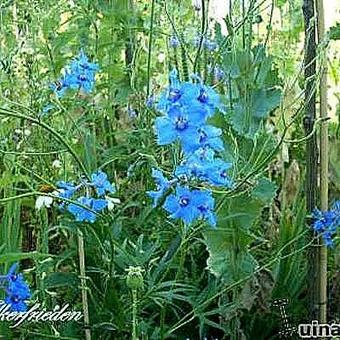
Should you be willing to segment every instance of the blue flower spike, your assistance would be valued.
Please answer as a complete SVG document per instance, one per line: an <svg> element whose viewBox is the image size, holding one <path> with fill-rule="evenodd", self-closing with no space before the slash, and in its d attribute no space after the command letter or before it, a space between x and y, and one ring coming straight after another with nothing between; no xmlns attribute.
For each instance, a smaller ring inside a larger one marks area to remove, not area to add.
<svg viewBox="0 0 340 340"><path fill-rule="evenodd" d="M175 193L169 195L165 200L163 207L169 214L171 218L182 220L187 226L197 220L203 220L213 227L217 224L214 208L214 199L210 190L190 190L190 182L198 180L206 184L231 188L233 184L229 174L232 164L225 161L217 156L224 148L222 130L208 123L208 119L214 115L217 110L224 112L219 94L211 87L204 84L200 76L196 74L192 75L192 82L180 82L176 68L169 75L170 85L160 96L156 108L162 115L155 119L155 131L157 143L162 146L179 141L184 157L180 164L176 166L174 173L175 179L168 181L159 170L153 170L153 176L159 188L155 191L147 192L154 200L153 206L156 207L160 198L165 194L170 182L175 181L185 182L185 186L177 185ZM217 49L218 45L212 41L204 39L205 47L211 51ZM215 79L222 79L224 75L222 70L215 68Z"/></svg>
<svg viewBox="0 0 340 340"><path fill-rule="evenodd" d="M69 89L79 90L86 94L92 92L95 82L95 76L99 69L98 64L90 62L88 58L85 54L83 50L81 50L78 57L73 60L70 64L65 67L65 72L63 77L56 82L51 85L52 90L56 93L57 97L63 97L68 88Z"/></svg>
<svg viewBox="0 0 340 340"><path fill-rule="evenodd" d="M63 208L66 206L65 210L72 214L77 222L83 222L94 223L98 217L98 213L102 213L105 208L112 209L112 200L119 200L106 195L115 193L115 186L109 181L106 173L100 170L98 170L90 176L90 181L82 179L79 185L75 185L69 182L61 181L57 182L59 197L75 200L72 202L61 202L59 207Z"/></svg>
<svg viewBox="0 0 340 340"><path fill-rule="evenodd" d="M329 211L322 211L316 208L314 210L312 215L313 219L312 227L314 231L320 235L323 239L324 243L327 247L333 247L334 245L333 237L336 233L337 229L340 225L340 202L339 200L334 203Z"/></svg>
<svg viewBox="0 0 340 340"><path fill-rule="evenodd" d="M170 186L170 182L163 174L160 170L156 169L152 169L152 177L154 178L157 188L157 190L152 191L148 191L147 193L153 200L153 207L156 207L159 201Z"/></svg>
<svg viewBox="0 0 340 340"><path fill-rule="evenodd" d="M18 312L23 312L27 310L27 306L26 302L31 296L30 288L27 283L24 279L22 273L17 273L18 266L17 262L10 267L8 273L4 277L5 282L5 286L6 296L4 300L5 303L11 307L11 311Z"/></svg>

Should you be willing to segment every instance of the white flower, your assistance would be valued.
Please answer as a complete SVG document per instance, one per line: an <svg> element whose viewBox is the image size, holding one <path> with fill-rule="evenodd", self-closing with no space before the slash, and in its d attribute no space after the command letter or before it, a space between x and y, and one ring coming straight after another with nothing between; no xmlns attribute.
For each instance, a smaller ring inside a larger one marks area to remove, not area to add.
<svg viewBox="0 0 340 340"><path fill-rule="evenodd" d="M165 61L165 54L164 53L160 53L158 56L158 60L161 64L162 63Z"/></svg>
<svg viewBox="0 0 340 340"><path fill-rule="evenodd" d="M121 203L120 199L116 198L114 198L106 196L105 198L106 198L108 205L107 207L109 211L112 211L114 208L116 204L120 204Z"/></svg>
<svg viewBox="0 0 340 340"><path fill-rule="evenodd" d="M62 164L60 160L57 159L53 161L52 166L53 168L57 168L57 169L61 168Z"/></svg>
<svg viewBox="0 0 340 340"><path fill-rule="evenodd" d="M45 196L38 196L36 200L35 207L38 211L39 210L43 207L45 207L50 208L53 202L53 197Z"/></svg>
<svg viewBox="0 0 340 340"><path fill-rule="evenodd" d="M192 3L193 6L196 11L200 11L202 8L202 0L193 0Z"/></svg>
<svg viewBox="0 0 340 340"><path fill-rule="evenodd" d="M30 136L31 135L31 131L28 129L24 129L24 131L23 132L26 137Z"/></svg>

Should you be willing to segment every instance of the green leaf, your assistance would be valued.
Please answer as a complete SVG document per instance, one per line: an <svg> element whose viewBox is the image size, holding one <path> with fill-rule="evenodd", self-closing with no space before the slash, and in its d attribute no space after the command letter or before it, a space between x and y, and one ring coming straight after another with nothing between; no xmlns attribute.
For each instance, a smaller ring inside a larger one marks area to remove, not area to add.
<svg viewBox="0 0 340 340"><path fill-rule="evenodd" d="M258 182L257 186L255 188L252 193L253 197L258 199L265 204L267 204L271 202L275 196L277 188L279 188L275 184L268 179L266 178L261 178Z"/></svg>
<svg viewBox="0 0 340 340"><path fill-rule="evenodd" d="M224 251L217 251L215 256L210 256L207 262L209 270L218 278L222 278L224 282L228 285L243 279L250 275L256 270L257 262L251 254L247 252L242 252L238 254L235 254L232 249L224 249Z"/></svg>
<svg viewBox="0 0 340 340"><path fill-rule="evenodd" d="M253 239L251 231L251 227L260 215L264 207L274 198L277 187L266 178L261 178L251 193L245 194L239 197L227 199L222 207L220 215L227 217L218 219L218 225L216 229L204 231L205 242L209 253L209 257L207 262L208 268L214 275L222 279L228 284L230 284L246 277L255 271L257 264L256 260L249 251L249 246Z"/></svg>
<svg viewBox="0 0 340 340"><path fill-rule="evenodd" d="M54 288L69 286L71 286L78 287L79 283L80 282L78 277L79 276L74 273L62 272L58 272L54 273L51 273L46 276L44 280L44 284L47 289Z"/></svg>
<svg viewBox="0 0 340 340"><path fill-rule="evenodd" d="M247 96L239 97L238 101L234 107L234 111L230 118L233 128L240 134L245 136L249 138L253 138L256 132L257 132L265 118L269 117L269 113L278 107L280 103L281 97L281 90L277 89L272 90L255 90L251 95L250 100L247 100Z"/></svg>
<svg viewBox="0 0 340 340"><path fill-rule="evenodd" d="M329 35L331 40L339 40L340 38L340 22L337 22L335 26L330 27L329 31Z"/></svg>
<svg viewBox="0 0 340 340"><path fill-rule="evenodd" d="M33 251L35 252L19 253L8 253L1 255L0 256L0 263L11 263L26 259L36 259L34 260L51 257L53 256L49 254L44 254Z"/></svg>

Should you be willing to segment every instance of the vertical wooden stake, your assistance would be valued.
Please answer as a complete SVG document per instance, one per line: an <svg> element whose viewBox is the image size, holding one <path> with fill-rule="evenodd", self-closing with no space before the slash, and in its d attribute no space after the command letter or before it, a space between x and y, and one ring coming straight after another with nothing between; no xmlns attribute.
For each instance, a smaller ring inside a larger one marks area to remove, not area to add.
<svg viewBox="0 0 340 340"><path fill-rule="evenodd" d="M327 57L325 50L321 59L323 63L319 66L321 67L321 72L319 88L320 104L320 117L326 119L321 122L320 137L320 196L321 210L325 211L328 210L328 132L327 111ZM327 247L322 243L319 253L319 323L327 323ZM319 47L321 45L325 35L325 25L323 0L316 0L317 12L317 23L318 43Z"/></svg>
<svg viewBox="0 0 340 340"><path fill-rule="evenodd" d="M316 38L314 0L303 0L303 9L305 32L305 46L304 65L305 87L305 111L304 124L305 134L308 135L312 133L315 121L316 111L315 96L316 56ZM307 140L306 147L306 203L307 213L311 214L316 205L317 173L317 164L318 160L317 143L316 135L314 134ZM310 319L314 320L318 318L318 311L319 307L318 300L318 290L319 258L318 253L319 245L317 240L310 249L309 256L309 277Z"/></svg>
<svg viewBox="0 0 340 340"><path fill-rule="evenodd" d="M90 323L89 320L88 299L87 293L86 278L85 261L84 240L82 232L78 229L78 247L79 261L79 265L81 284L82 301L84 317L85 335L85 339L87 340L91 340L91 332L89 327Z"/></svg>

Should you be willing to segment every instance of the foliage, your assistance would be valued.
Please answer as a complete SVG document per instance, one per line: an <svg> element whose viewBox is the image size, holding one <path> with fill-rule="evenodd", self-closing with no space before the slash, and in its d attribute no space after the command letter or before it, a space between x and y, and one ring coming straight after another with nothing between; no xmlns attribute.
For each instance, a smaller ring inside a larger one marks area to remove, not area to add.
<svg viewBox="0 0 340 340"><path fill-rule="evenodd" d="M81 293L88 292L90 328L93 339L165 339L244 338L269 339L278 333L279 315L269 309L274 298L290 298L292 314L306 315L306 250L309 245L303 186L304 169L302 128L301 73L296 71L301 56L296 53L302 27L299 1L276 1L275 9L287 14L280 30L274 31L271 19L264 16L265 5L259 1L249 1L244 9L235 0L224 20L228 34L223 34L224 26L209 18L206 1L136 1L130 0L63 1L19 0L0 4L0 177L0 263L5 274L11 263L19 261L32 290L32 301L38 301L46 309L67 303L75 310L85 310ZM9 338L38 339L49 338L84 339L84 323L30 323L18 329L10 329L8 323L0 323L0 332ZM86 278L79 273L79 231L84 235ZM183 106L186 119L194 121L192 133L183 136L172 122L183 123ZM184 192L194 203L192 210L183 212L177 204ZM189 91L180 110L177 104L169 110L183 85ZM214 100L206 105L203 119L195 119L193 112L200 114L197 102L206 104L206 95ZM200 147L213 149L203 163L199 164L197 151ZM336 156L331 148L332 178L337 178ZM337 180L333 181L332 196L338 196ZM208 137L197 143L198 129ZM227 171L229 175L216 181L216 176ZM170 72L177 69L177 78Z"/></svg>

